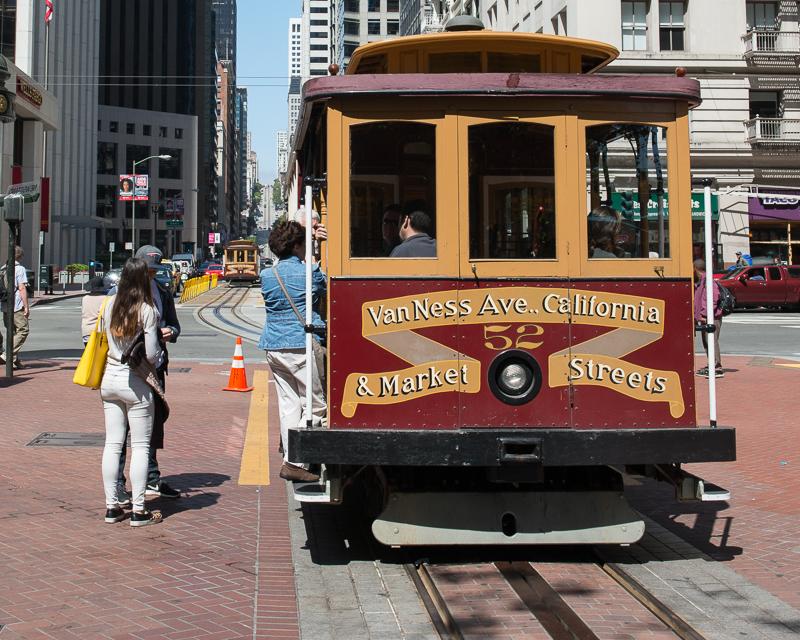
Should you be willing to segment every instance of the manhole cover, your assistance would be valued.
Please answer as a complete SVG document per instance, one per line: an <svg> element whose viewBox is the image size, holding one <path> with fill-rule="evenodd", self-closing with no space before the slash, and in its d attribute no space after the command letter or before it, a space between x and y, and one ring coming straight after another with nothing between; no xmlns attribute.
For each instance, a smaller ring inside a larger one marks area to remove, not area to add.
<svg viewBox="0 0 800 640"><path fill-rule="evenodd" d="M104 446L105 440L105 434L95 433L81 433L65 432L57 433L47 432L40 434L28 443L27 446L49 446L72 447L100 447Z"/></svg>
<svg viewBox="0 0 800 640"><path fill-rule="evenodd" d="M191 367L182 367L180 368L176 368L171 370L170 373L188 373L191 371Z"/></svg>

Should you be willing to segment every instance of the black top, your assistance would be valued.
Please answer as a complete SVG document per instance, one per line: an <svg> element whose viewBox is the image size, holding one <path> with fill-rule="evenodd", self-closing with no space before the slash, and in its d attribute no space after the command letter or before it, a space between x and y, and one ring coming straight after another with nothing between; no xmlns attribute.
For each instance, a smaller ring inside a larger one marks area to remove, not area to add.
<svg viewBox="0 0 800 640"><path fill-rule="evenodd" d="M392 250L390 257L394 258L399 257L411 257L436 258L436 241L425 233L419 233L408 238Z"/></svg>

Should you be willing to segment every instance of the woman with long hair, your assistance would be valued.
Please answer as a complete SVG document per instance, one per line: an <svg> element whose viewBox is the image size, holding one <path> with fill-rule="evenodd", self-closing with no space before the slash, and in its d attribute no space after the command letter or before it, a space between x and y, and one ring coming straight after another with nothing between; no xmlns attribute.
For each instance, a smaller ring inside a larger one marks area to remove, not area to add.
<svg viewBox="0 0 800 640"><path fill-rule="evenodd" d="M102 472L106 501L105 522L114 523L123 520L125 516L117 497L117 485L120 455L125 444L126 424L130 426L131 450L130 476L132 485L132 501L131 526L138 527L161 522L160 512L146 510L144 498L147 478L148 456L155 408L153 388L131 364L125 356L143 335L146 361L152 365L161 354L157 313L152 299L148 265L143 259L131 258L126 263L122 271L116 294L110 298L104 312L105 331L109 346L106 367L101 386L101 397L104 405L106 437L102 460Z"/></svg>

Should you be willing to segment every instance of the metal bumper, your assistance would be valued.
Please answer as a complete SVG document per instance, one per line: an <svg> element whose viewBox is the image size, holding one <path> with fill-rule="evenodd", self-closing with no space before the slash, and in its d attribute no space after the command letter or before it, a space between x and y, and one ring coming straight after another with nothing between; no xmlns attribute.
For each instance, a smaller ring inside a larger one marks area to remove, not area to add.
<svg viewBox="0 0 800 640"><path fill-rule="evenodd" d="M736 459L735 429L729 428L606 429L602 430L560 429L474 429L446 430L289 429L289 444L290 459L332 465L433 466L501 467L518 464L539 464L545 466L580 466L685 463L732 461Z"/></svg>

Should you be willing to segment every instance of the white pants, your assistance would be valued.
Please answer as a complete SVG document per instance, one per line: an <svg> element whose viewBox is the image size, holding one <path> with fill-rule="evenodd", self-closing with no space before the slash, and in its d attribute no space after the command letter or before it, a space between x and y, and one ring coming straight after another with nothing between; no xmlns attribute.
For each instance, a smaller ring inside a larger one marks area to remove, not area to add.
<svg viewBox="0 0 800 640"><path fill-rule="evenodd" d="M304 349L285 349L266 352L266 359L272 371L277 390L281 433L284 451L284 461L299 466L308 466L290 460L288 454L288 429L305 427L307 417L305 411L306 377L306 358ZM312 378L312 419L315 426L327 426L327 407L316 360L312 358L313 373Z"/></svg>
<svg viewBox="0 0 800 640"><path fill-rule="evenodd" d="M148 455L153 424L154 406L152 389L140 378L128 369L107 369L101 383L101 397L103 401L105 417L106 437L102 460L102 474L107 508L117 507L117 485L120 455L125 444L126 424L130 426L131 447L130 476L132 488L132 504L135 511L144 511L145 493L148 470Z"/></svg>

